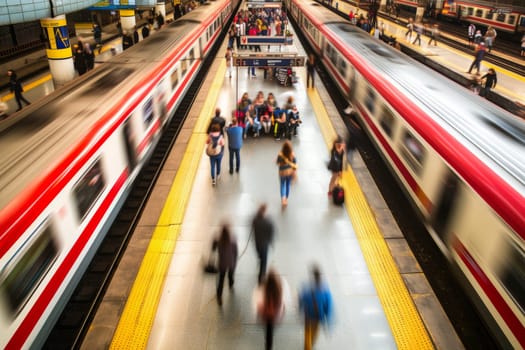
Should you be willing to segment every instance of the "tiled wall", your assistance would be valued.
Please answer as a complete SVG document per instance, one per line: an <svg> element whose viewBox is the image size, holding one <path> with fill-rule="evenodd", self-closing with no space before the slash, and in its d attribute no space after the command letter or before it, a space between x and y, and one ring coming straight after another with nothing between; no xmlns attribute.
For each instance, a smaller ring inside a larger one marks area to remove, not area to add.
<svg viewBox="0 0 525 350"><path fill-rule="evenodd" d="M0 25L6 25L32 21L50 17L52 16L49 0L0 0ZM52 0L54 11L54 16L65 14L84 9L93 5L100 0ZM109 3L119 4L121 2L129 4L134 4L142 6L146 5L153 6L158 1L154 0L137 0L117 1L119 0L109 1L105 1Z"/></svg>

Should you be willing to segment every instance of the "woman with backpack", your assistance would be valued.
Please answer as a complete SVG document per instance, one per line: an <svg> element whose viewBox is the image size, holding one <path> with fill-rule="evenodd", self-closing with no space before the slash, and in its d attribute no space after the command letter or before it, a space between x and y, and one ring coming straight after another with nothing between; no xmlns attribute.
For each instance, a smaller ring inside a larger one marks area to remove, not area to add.
<svg viewBox="0 0 525 350"><path fill-rule="evenodd" d="M343 140L341 136L337 136L333 143L331 151L331 156L328 165L328 169L331 171L332 175L329 183L328 196L332 196L332 192L337 183L338 179L342 176L343 166L343 162L345 151L345 145Z"/></svg>
<svg viewBox="0 0 525 350"><path fill-rule="evenodd" d="M281 151L279 153L276 161L279 169L280 187L281 203L284 208L287 204L287 201L289 196L290 190L291 181L296 178L297 163L295 155L293 151L291 143L287 140L283 145Z"/></svg>
<svg viewBox="0 0 525 350"><path fill-rule="evenodd" d="M221 128L219 124L212 124L208 138L206 142L206 153L210 159L211 171L212 185L216 186L216 179L219 178L221 170L221 164L224 151L225 140L221 133Z"/></svg>

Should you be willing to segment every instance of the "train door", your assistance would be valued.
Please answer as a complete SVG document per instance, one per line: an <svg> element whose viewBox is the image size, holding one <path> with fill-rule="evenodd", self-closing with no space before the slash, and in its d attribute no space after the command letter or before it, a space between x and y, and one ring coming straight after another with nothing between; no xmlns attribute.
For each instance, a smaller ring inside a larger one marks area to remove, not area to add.
<svg viewBox="0 0 525 350"><path fill-rule="evenodd" d="M451 172L449 172L443 185L434 209L432 212L431 224L436 233L442 241L446 241L446 231L452 215L454 213L458 197L459 186L460 182L456 175Z"/></svg>
<svg viewBox="0 0 525 350"><path fill-rule="evenodd" d="M137 155L135 149L135 139L134 134L132 128L130 124L130 119L127 119L124 124L123 128L124 132L123 134L126 151L127 160L129 168L129 174L132 173L137 163Z"/></svg>

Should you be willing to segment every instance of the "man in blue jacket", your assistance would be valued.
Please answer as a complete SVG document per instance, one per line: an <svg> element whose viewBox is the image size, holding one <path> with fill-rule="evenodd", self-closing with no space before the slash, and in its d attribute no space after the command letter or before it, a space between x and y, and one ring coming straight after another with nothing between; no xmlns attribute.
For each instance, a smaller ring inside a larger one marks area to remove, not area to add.
<svg viewBox="0 0 525 350"><path fill-rule="evenodd" d="M320 322L330 326L332 319L333 309L331 293L326 285L321 280L320 270L317 265L312 268L313 282L305 287L304 287L299 296L299 306L301 310L303 310L305 318L305 345L304 349L308 350L312 349L316 339Z"/></svg>
<svg viewBox="0 0 525 350"><path fill-rule="evenodd" d="M239 126L236 117L232 117L232 121L231 125L227 129L228 142L229 156L229 173L233 175L233 167L234 155L236 160L235 165L235 170L238 174L240 166L240 150L242 146L243 142L243 128Z"/></svg>

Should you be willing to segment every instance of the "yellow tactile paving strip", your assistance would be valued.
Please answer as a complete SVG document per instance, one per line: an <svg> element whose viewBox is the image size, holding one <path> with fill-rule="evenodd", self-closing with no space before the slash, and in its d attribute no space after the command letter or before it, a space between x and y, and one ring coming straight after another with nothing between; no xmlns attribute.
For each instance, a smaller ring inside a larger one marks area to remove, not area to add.
<svg viewBox="0 0 525 350"><path fill-rule="evenodd" d="M164 282L175 248L187 204L204 147L206 136L207 122L215 107L221 88L226 69L225 65L222 61L214 79L205 105L200 113L180 166L167 198L145 255L111 343L110 349L145 349L147 344L160 299Z"/></svg>
<svg viewBox="0 0 525 350"><path fill-rule="evenodd" d="M345 189L345 206L350 217L358 240L370 273L397 345L398 349L430 349L434 348L427 331L419 315L394 261L389 249L379 229L374 216L351 168L347 167L343 173L342 185ZM316 89L309 89L308 94L326 143L330 147L332 140L336 138L336 133Z"/></svg>

